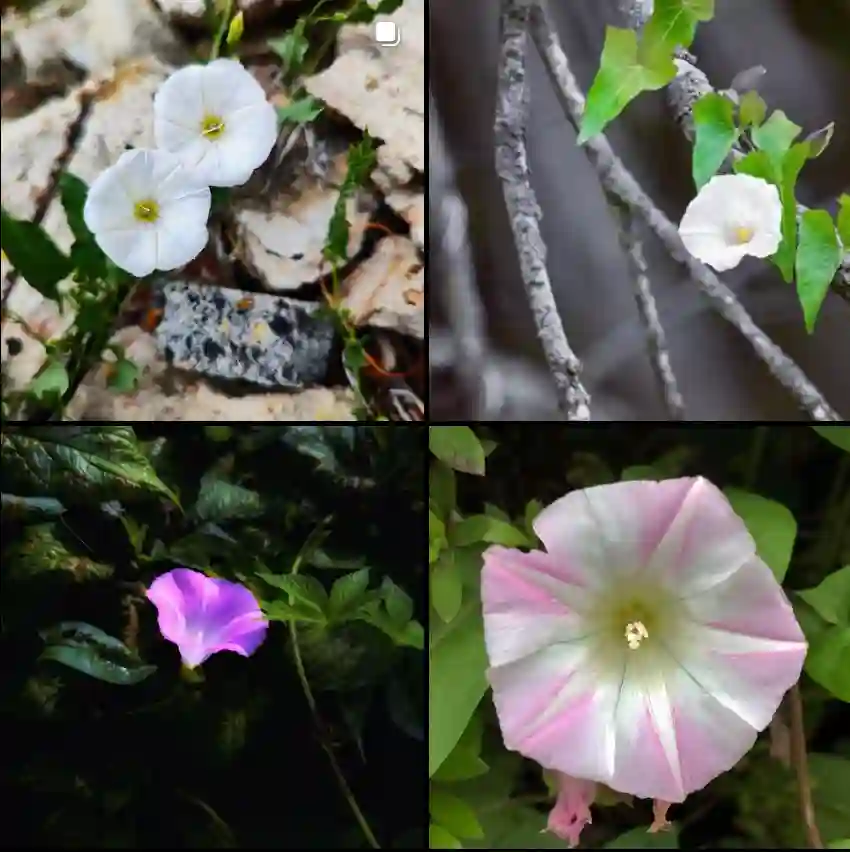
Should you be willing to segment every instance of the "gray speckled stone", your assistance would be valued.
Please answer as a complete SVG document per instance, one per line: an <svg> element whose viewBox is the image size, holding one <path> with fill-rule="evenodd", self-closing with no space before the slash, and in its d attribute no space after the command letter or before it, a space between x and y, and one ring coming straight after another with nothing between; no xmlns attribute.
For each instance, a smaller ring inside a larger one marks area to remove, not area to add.
<svg viewBox="0 0 850 852"><path fill-rule="evenodd" d="M164 288L165 300L164 315L156 331L158 345L177 367L220 378L245 380L267 387L299 388L321 382L326 373L335 332L331 319L319 313L320 305L267 294L259 294L181 282L170 282Z"/></svg>

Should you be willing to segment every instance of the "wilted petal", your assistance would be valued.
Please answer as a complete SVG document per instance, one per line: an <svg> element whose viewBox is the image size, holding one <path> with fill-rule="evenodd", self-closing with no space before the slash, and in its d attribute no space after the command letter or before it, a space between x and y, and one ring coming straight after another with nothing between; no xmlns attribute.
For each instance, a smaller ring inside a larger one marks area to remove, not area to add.
<svg viewBox="0 0 850 852"><path fill-rule="evenodd" d="M578 844L583 827L592 822L590 807L596 794L596 786L594 782L573 778L562 773L556 773L559 785L559 790L556 802L548 817L547 830L574 846Z"/></svg>

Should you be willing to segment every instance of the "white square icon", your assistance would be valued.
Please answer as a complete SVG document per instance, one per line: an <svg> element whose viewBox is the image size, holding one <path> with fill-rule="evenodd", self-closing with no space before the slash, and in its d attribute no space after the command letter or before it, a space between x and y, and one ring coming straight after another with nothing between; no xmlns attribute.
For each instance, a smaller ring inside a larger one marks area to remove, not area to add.
<svg viewBox="0 0 850 852"><path fill-rule="evenodd" d="M384 21L375 21L375 39L377 43L383 46L397 46L400 42L400 34L397 25L392 21Z"/></svg>

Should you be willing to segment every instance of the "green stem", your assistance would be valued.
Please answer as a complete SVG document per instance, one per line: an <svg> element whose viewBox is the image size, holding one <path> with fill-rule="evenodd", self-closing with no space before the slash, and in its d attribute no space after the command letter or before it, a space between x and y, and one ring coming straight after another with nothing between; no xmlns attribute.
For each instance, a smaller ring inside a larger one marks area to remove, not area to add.
<svg viewBox="0 0 850 852"><path fill-rule="evenodd" d="M295 621L290 621L288 625L296 669L309 708L315 725L321 747L327 756L342 793L371 848L376 849L381 848L356 800L352 791L337 761L332 748L322 733L323 729L318 716L317 704L306 674L298 640L297 625ZM295 560L290 574L296 575L304 558L311 548L316 538L324 534L324 527L329 519L324 519L308 538Z"/></svg>
<svg viewBox="0 0 850 852"><path fill-rule="evenodd" d="M218 58L221 45L225 37L233 12L233 0L227 0L227 5L218 26L213 43L210 50L209 59L210 62Z"/></svg>

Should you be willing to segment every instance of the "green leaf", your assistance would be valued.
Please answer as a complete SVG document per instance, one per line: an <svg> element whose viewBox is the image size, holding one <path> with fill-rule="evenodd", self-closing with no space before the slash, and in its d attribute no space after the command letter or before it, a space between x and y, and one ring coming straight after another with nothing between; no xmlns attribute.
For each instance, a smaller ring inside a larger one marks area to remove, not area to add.
<svg viewBox="0 0 850 852"><path fill-rule="evenodd" d="M808 157L813 158L818 157L828 146L832 138L834 131L834 123L830 122L828 125L807 135L803 141L809 145L810 152Z"/></svg>
<svg viewBox="0 0 850 852"><path fill-rule="evenodd" d="M53 358L49 358L29 386L29 391L36 400L60 400L70 386L70 380L64 364L60 361Z"/></svg>
<svg viewBox="0 0 850 852"><path fill-rule="evenodd" d="M487 663L479 599L469 597L460 611L439 637L432 636L430 655L429 732L429 777L433 775L458 743L487 688L485 673Z"/></svg>
<svg viewBox="0 0 850 852"><path fill-rule="evenodd" d="M805 661L805 671L811 678L839 700L850 703L850 649L850 626L834 625L817 636L811 641Z"/></svg>
<svg viewBox="0 0 850 852"><path fill-rule="evenodd" d="M471 840L466 843L467 848L527 850L552 849L562 850L568 847L564 840L547 831L547 814L526 805L518 805L506 798L479 812L479 817L487 839L480 841Z"/></svg>
<svg viewBox="0 0 850 852"><path fill-rule="evenodd" d="M850 625L850 564L827 576L818 586L798 592L799 596L815 609L824 620L833 624Z"/></svg>
<svg viewBox="0 0 850 852"><path fill-rule="evenodd" d="M828 844L836 840L850 836L850 799L847 795L847 791L850 787L850 760L832 754L810 753L808 757L808 767L813 789L814 811L823 841Z"/></svg>
<svg viewBox="0 0 850 852"><path fill-rule="evenodd" d="M429 447L431 452L441 461L455 470L476 475L484 475L485 469L485 454L480 441L472 429L467 426L429 426Z"/></svg>
<svg viewBox="0 0 850 852"><path fill-rule="evenodd" d="M480 756L482 746L483 726L480 714L476 713L472 717L463 734L457 744L449 755L432 777L434 781L453 782L467 780L478 777L486 773L489 768Z"/></svg>
<svg viewBox="0 0 850 852"><path fill-rule="evenodd" d="M677 827L673 824L670 829L650 834L645 827L638 827L628 831L609 842L604 844L602 848L611 849L675 849L679 848Z"/></svg>
<svg viewBox="0 0 850 852"><path fill-rule="evenodd" d="M461 521L454 525L450 532L450 541L453 547L461 547L478 542L484 542L511 547L530 547L532 544L525 532L506 522L488 515L474 515Z"/></svg>
<svg viewBox="0 0 850 852"><path fill-rule="evenodd" d="M340 189L329 225L323 253L326 259L332 263L342 263L348 259L349 226L346 216L348 199L352 197L357 188L367 182L376 163L376 154L373 140L366 131L362 140L349 148L346 176Z"/></svg>
<svg viewBox="0 0 850 852"><path fill-rule="evenodd" d="M807 210L801 215L799 229L799 243L796 258L797 291L803 310L807 332L812 333L821 306L842 258L842 251L831 215L823 210Z"/></svg>
<svg viewBox="0 0 850 852"><path fill-rule="evenodd" d="M71 260L75 269L85 280L98 281L105 279L108 273L108 260L98 245L85 223L83 212L88 192L88 186L80 178L64 171L59 180L59 191L61 203L65 212L69 227L75 239L71 251Z"/></svg>
<svg viewBox="0 0 850 852"><path fill-rule="evenodd" d="M441 826L431 823L429 827L429 849L463 849L462 843Z"/></svg>
<svg viewBox="0 0 850 852"><path fill-rule="evenodd" d="M43 296L57 302L62 301L57 285L74 272L70 258L62 252L42 227L31 222L14 218L4 208L0 208L0 247L7 257L10 264L29 284Z"/></svg>
<svg viewBox="0 0 850 852"><path fill-rule="evenodd" d="M141 371L138 365L130 359L121 357L111 364L108 372L107 385L109 388L119 394L130 393L134 392L138 387L141 376Z"/></svg>
<svg viewBox="0 0 850 852"><path fill-rule="evenodd" d="M261 601L262 610L267 619L273 621L319 624L327 624L326 616L311 606L300 601L288 602L280 600L269 602Z"/></svg>
<svg viewBox="0 0 850 852"><path fill-rule="evenodd" d="M321 613L327 612L328 606L328 595L321 583L315 578L306 574L273 574L263 571L255 574L267 583L288 593L294 601L302 603Z"/></svg>
<svg viewBox="0 0 850 852"><path fill-rule="evenodd" d="M281 123L285 123L306 124L312 121L320 115L324 108L323 104L313 97L309 95L293 102L281 107L276 107L278 119Z"/></svg>
<svg viewBox="0 0 850 852"><path fill-rule="evenodd" d="M263 511L262 499L257 492L227 481L214 471L210 471L203 476L196 502L193 508L193 513L199 520L217 522L234 519L258 517Z"/></svg>
<svg viewBox="0 0 850 852"><path fill-rule="evenodd" d="M484 838L484 833L473 809L459 797L432 784L430 793L429 806L430 814L433 821L449 831L453 835L460 838Z"/></svg>
<svg viewBox="0 0 850 852"><path fill-rule="evenodd" d="M413 616L413 602L409 595L388 577L384 577L381 586L381 592L388 616L397 627L402 628L406 626Z"/></svg>
<svg viewBox="0 0 850 852"><path fill-rule="evenodd" d="M756 91L752 90L747 92L740 98L739 111L739 120L742 126L759 126L764 120L767 109L766 103Z"/></svg>
<svg viewBox="0 0 850 852"><path fill-rule="evenodd" d="M792 513L783 505L765 497L732 487L724 489L724 493L729 500L735 512L742 518L755 542L757 554L771 569L777 581L782 582L789 566L797 531L797 523Z"/></svg>
<svg viewBox="0 0 850 852"><path fill-rule="evenodd" d="M850 251L850 195L846 194L842 194L838 199L839 207L837 218L837 228L842 242L846 251Z"/></svg>
<svg viewBox="0 0 850 852"><path fill-rule="evenodd" d="M534 522L537 517L542 511L544 506L540 500L532 499L527 503L524 516L525 531L530 542L536 542L537 538L534 528Z"/></svg>
<svg viewBox="0 0 850 852"><path fill-rule="evenodd" d="M643 31L641 45L641 56L646 57L649 65L663 58L670 58L676 47L687 48L692 44L698 22L711 20L714 15L714 0L655 0L653 12Z"/></svg>
<svg viewBox="0 0 850 852"><path fill-rule="evenodd" d="M449 519L456 506L456 489L455 474L452 468L438 460L434 460L431 465L429 480L429 498L431 505L442 520Z"/></svg>
<svg viewBox="0 0 850 852"><path fill-rule="evenodd" d="M111 577L114 572L112 566L95 561L87 556L79 556L69 550L65 543L56 536L52 522L27 527L5 553L4 558L9 571L9 577L19 578L25 580L41 574L52 573L63 575L76 582L105 579Z"/></svg>
<svg viewBox="0 0 850 852"><path fill-rule="evenodd" d="M850 839L840 839L832 842L827 845L827 848L834 849L850 849Z"/></svg>
<svg viewBox="0 0 850 852"><path fill-rule="evenodd" d="M105 500L127 501L145 494L159 494L180 505L176 495L161 481L137 440L132 427L118 425L96 426L64 425L29 427L26 432L5 432L0 435L0 467L5 487L22 494L42 495L47 492L59 499L100 503Z"/></svg>
<svg viewBox="0 0 850 852"><path fill-rule="evenodd" d="M637 35L633 30L607 27L600 68L589 91L578 140L579 146L600 132L641 92L657 90L671 82L677 73L671 56L657 56L652 67L645 67L638 59Z"/></svg>
<svg viewBox="0 0 850 852"><path fill-rule="evenodd" d="M850 454L850 426L840 425L829 425L827 426L811 426L817 433L835 446Z"/></svg>
<svg viewBox="0 0 850 852"><path fill-rule="evenodd" d="M463 592L462 579L454 564L452 551L444 551L430 570L430 602L437 614L444 622L449 623L456 617L461 607Z"/></svg>
<svg viewBox="0 0 850 852"><path fill-rule="evenodd" d="M53 660L85 674L106 682L119 685L129 685L141 682L156 671L156 666L144 664L125 644L94 626L80 622L63 622L39 633L47 644L39 659Z"/></svg>
<svg viewBox="0 0 850 852"><path fill-rule="evenodd" d="M306 18L299 18L293 27L286 35L279 39L272 39L268 41L268 46L283 60L284 74L293 75L302 64L309 48L309 42L305 35Z"/></svg>
<svg viewBox="0 0 850 852"><path fill-rule="evenodd" d="M4 518L12 518L27 521L38 521L56 517L65 512L66 508L62 503L54 498L46 497L20 497L16 495L1 493L0 498L0 506L2 506L2 514Z"/></svg>
<svg viewBox="0 0 850 852"><path fill-rule="evenodd" d="M767 120L761 126L754 128L751 133L752 141L757 148L765 152L778 169L794 141L802 131L801 127L789 120L782 110L775 110Z"/></svg>
<svg viewBox="0 0 850 852"><path fill-rule="evenodd" d="M355 612L369 597L367 593L370 571L369 567L358 570L344 575L335 580L330 592L328 613L333 618L339 619Z"/></svg>
<svg viewBox="0 0 850 852"><path fill-rule="evenodd" d="M447 543L445 531L445 524L433 511L429 510L429 564L433 564Z"/></svg>
<svg viewBox="0 0 850 852"><path fill-rule="evenodd" d="M713 92L705 95L698 99L693 108L693 114L696 137L694 146L692 170L695 185L698 190L716 174L737 141L739 134L734 121L734 104L727 98Z"/></svg>

